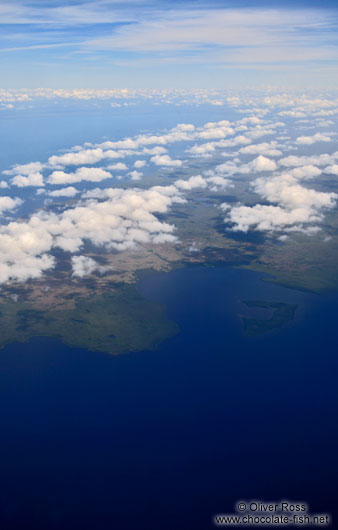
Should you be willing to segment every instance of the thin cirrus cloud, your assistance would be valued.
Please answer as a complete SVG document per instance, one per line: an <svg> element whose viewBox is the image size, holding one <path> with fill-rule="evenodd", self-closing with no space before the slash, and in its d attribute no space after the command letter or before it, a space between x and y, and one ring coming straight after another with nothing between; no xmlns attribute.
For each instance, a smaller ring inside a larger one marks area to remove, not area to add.
<svg viewBox="0 0 338 530"><path fill-rule="evenodd" d="M128 86L133 81L135 87L135 72L146 67L150 74L139 78L151 87L159 69L170 69L162 79L167 85L173 81L170 72L174 69L180 69L184 84L196 84L196 79L205 80L199 66L218 73L219 79L224 79L223 69L259 70L268 67L271 73L277 70L292 71L300 64L303 71L311 63L334 77L338 57L336 36L337 22L337 11L325 0L315 8L306 7L298 0L293 5L283 4L273 8L268 2L257 2L255 8L248 7L245 2L239 6L232 3L215 0L206 7L200 3L187 1L176 2L136 0L127 2L99 0L67 5L64 0L52 4L45 2L22 2L4 3L0 6L0 25L3 29L0 41L1 57L11 52L13 64L23 64L26 57L33 58L36 71L43 67L46 75L46 59L50 66L55 65L59 76L67 84L66 75L71 72L90 86L92 81L90 72L104 67L103 79L113 82L121 75ZM189 69L182 72L183 65L189 65ZM35 76L37 84L40 76Z"/></svg>

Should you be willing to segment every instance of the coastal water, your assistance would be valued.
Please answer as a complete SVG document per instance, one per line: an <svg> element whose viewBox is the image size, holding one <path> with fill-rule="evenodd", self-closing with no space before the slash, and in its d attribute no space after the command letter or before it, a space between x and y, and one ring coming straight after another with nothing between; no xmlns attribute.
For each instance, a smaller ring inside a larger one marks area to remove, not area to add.
<svg viewBox="0 0 338 530"><path fill-rule="evenodd" d="M337 519L337 417L338 407L337 366L337 294L317 295L289 289L263 281L257 273L225 267L198 267L144 276L137 286L145 297L165 303L168 317L180 324L180 334L165 342L154 352L142 352L115 357L67 347L57 341L39 338L24 344L11 344L0 352L1 479L0 494L0 526L5 529L66 530L108 529L121 530L206 530L213 527L212 515L233 512L236 500L247 499L305 501L312 511L330 513ZM238 309L242 300L259 300L297 304L295 319L284 326L253 340L244 335Z"/></svg>

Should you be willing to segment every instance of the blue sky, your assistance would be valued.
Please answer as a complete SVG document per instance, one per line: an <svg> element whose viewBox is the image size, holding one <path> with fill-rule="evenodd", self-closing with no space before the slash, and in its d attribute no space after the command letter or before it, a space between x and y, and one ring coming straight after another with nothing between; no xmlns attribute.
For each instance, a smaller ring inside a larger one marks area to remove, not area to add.
<svg viewBox="0 0 338 530"><path fill-rule="evenodd" d="M334 87L337 83L338 37L337 26L338 10L332 0L287 2L269 1L200 1L191 0L177 1L127 0L123 2L113 0L81 1L14 1L0 3L0 62L2 87L93 87L121 87L144 88L187 87L224 88L256 86Z"/></svg>

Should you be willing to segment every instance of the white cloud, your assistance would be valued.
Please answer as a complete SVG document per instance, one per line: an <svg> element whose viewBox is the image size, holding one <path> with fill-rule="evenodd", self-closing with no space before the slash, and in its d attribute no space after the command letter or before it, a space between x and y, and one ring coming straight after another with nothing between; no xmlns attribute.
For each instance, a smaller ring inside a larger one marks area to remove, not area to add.
<svg viewBox="0 0 338 530"><path fill-rule="evenodd" d="M32 173L36 173L41 172L44 166L41 162L32 162L30 163L21 165L17 165L13 166L10 170L3 171L4 174L11 175L21 175L28 176Z"/></svg>
<svg viewBox="0 0 338 530"><path fill-rule="evenodd" d="M258 144L249 145L240 149L239 152L241 154L245 154L252 155L257 154L275 157L281 156L283 152L279 149L277 149L278 143L274 141L268 143L266 142Z"/></svg>
<svg viewBox="0 0 338 530"><path fill-rule="evenodd" d="M333 164L333 165L326 167L324 170L325 173L336 175L338 176L338 164Z"/></svg>
<svg viewBox="0 0 338 530"><path fill-rule="evenodd" d="M19 198L12 198L7 196L3 196L1 197L0 198L0 213L1 213L7 210L11 210L22 204L24 202Z"/></svg>
<svg viewBox="0 0 338 530"><path fill-rule="evenodd" d="M48 182L54 185L75 183L83 181L96 182L100 182L113 176L107 171L100 168L92 168L82 167L77 169L74 173L66 173L62 171L54 171L48 178Z"/></svg>
<svg viewBox="0 0 338 530"><path fill-rule="evenodd" d="M145 148L143 149L143 153L151 155L156 155L165 154L167 151L167 149L161 146L155 146L157 147L149 148Z"/></svg>
<svg viewBox="0 0 338 530"><path fill-rule="evenodd" d="M126 164L119 162L118 163L112 164L107 166L106 169L116 171L123 171L128 169L126 165Z"/></svg>
<svg viewBox="0 0 338 530"><path fill-rule="evenodd" d="M99 268L99 267L96 261L89 257L83 256L73 256L71 260L72 266L72 272L73 276L81 277L87 276Z"/></svg>
<svg viewBox="0 0 338 530"><path fill-rule="evenodd" d="M219 127L215 128L210 128L206 130L199 132L196 136L203 139L208 139L225 138L226 136L234 134L234 130L230 127Z"/></svg>
<svg viewBox="0 0 338 530"><path fill-rule="evenodd" d="M143 173L135 170L127 174L131 177L132 180L137 181L135 180L140 180L143 175Z"/></svg>
<svg viewBox="0 0 338 530"><path fill-rule="evenodd" d="M315 213L309 214L308 210L303 208L299 208L289 211L279 206L257 204L253 207L245 206L237 206L232 208L226 221L229 221L235 225L234 230L246 232L250 229L262 231L269 231L282 230L288 227L305 223L314 222L319 220L319 216Z"/></svg>
<svg viewBox="0 0 338 530"><path fill-rule="evenodd" d="M111 159L120 158L124 155L111 150L103 151L100 147L95 149L89 149L83 150L76 152L72 152L66 153L62 155L54 155L48 158L48 165L52 167L55 166L82 165L87 164L94 164L106 158Z"/></svg>
<svg viewBox="0 0 338 530"><path fill-rule="evenodd" d="M205 188L207 187L207 183L205 179L200 175L196 175L198 176L193 176L186 180L180 179L175 181L174 185L178 188L186 191L191 190L198 187Z"/></svg>
<svg viewBox="0 0 338 530"><path fill-rule="evenodd" d="M179 130L187 132L188 131L190 132L195 130L195 126L193 124L189 124L181 123L182 124L178 124L175 128L175 130Z"/></svg>
<svg viewBox="0 0 338 530"><path fill-rule="evenodd" d="M134 162L134 167L137 168L141 168L145 166L146 164L147 163L143 160L138 160Z"/></svg>
<svg viewBox="0 0 338 530"><path fill-rule="evenodd" d="M309 227L305 229L304 226L310 223L320 222L322 218L321 210L331 208L335 205L338 195L334 193L325 193L303 187L300 185L295 177L289 174L284 174L269 178L259 178L254 181L253 186L254 190L270 202L277 205L267 205L257 204L254 206L236 206L231 209L226 220L234 224L234 230L242 231L246 232L250 229L265 231L295 230L313 233L313 229L318 229L318 227Z"/></svg>
<svg viewBox="0 0 338 530"><path fill-rule="evenodd" d="M318 209L325 207L328 208L334 206L337 195L334 193L329 193L319 192L313 189L306 188L300 185L295 178L288 174L285 174L268 179L258 178L253 185L256 192L260 194L271 202L277 203L291 209L297 208Z"/></svg>
<svg viewBox="0 0 338 530"><path fill-rule="evenodd" d="M182 165L182 161L180 160L175 160L171 159L169 155L156 155L152 157L151 156L151 160L155 165L160 166L174 167L178 167Z"/></svg>
<svg viewBox="0 0 338 530"><path fill-rule="evenodd" d="M210 186L211 191L220 191L233 186L232 181L223 177L219 176L212 176L206 179L206 180Z"/></svg>
<svg viewBox="0 0 338 530"><path fill-rule="evenodd" d="M221 175L247 174L252 173L273 171L277 168L277 164L272 160L261 155L260 155L250 162L246 164L238 165L239 159L235 159L216 166L214 170L210 170L206 172L207 175L214 176L214 174Z"/></svg>
<svg viewBox="0 0 338 530"><path fill-rule="evenodd" d="M68 187L57 190L52 191L47 195L54 197L71 197L75 196L78 192L74 187Z"/></svg>
<svg viewBox="0 0 338 530"><path fill-rule="evenodd" d="M156 186L147 190L133 189L114 189L96 190L96 194L101 200L94 200L95 190L84 195L89 200L59 214L43 211L38 212L25 222L13 222L0 227L0 282L11 280L23 281L29 278L37 278L46 270L53 268L55 261L50 253L57 247L69 252L78 252L87 240L98 246L121 251L133 247L138 244L151 243L157 244L175 241L174 226L158 220L155 213L164 213L176 202L185 202L175 186ZM3 196L0 201L0 209L10 209L21 203L20 199L13 199ZM85 266L82 259L82 264L75 260L76 267Z"/></svg>
<svg viewBox="0 0 338 530"><path fill-rule="evenodd" d="M311 145L317 142L329 142L331 141L331 137L329 135L325 135L321 133L316 133L315 135L311 136L301 136L296 139L296 143L298 144L305 145Z"/></svg>
<svg viewBox="0 0 338 530"><path fill-rule="evenodd" d="M291 155L287 157L283 158L279 160L279 164L285 167L293 167L309 165L322 166L326 165L333 164L338 160L338 150L331 155L329 154L314 155L306 156L301 156Z"/></svg>
<svg viewBox="0 0 338 530"><path fill-rule="evenodd" d="M252 161L249 165L252 170L256 172L267 171L272 171L278 168L274 161L267 158L260 154L257 158Z"/></svg>
<svg viewBox="0 0 338 530"><path fill-rule="evenodd" d="M310 179L317 176L321 175L322 171L318 168L310 164L302 167L297 167L292 170L288 173L298 179Z"/></svg>
<svg viewBox="0 0 338 530"><path fill-rule="evenodd" d="M44 186L43 175L39 172L35 172L37 173L30 173L28 176L18 175L12 178L11 183L16 186L19 187L37 186L38 187Z"/></svg>

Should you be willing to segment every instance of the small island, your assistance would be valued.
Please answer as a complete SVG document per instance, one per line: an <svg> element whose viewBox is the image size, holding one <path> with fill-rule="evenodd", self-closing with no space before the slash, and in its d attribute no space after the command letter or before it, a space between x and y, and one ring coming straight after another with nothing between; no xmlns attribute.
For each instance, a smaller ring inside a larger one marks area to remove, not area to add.
<svg viewBox="0 0 338 530"><path fill-rule="evenodd" d="M246 306L254 311L256 309L265 309L269 312L269 316L266 318L259 318L255 315L251 317L241 315L242 323L243 321L245 335L249 337L257 337L279 328L292 321L294 318L297 307L297 305L280 302L256 301L242 301Z"/></svg>

